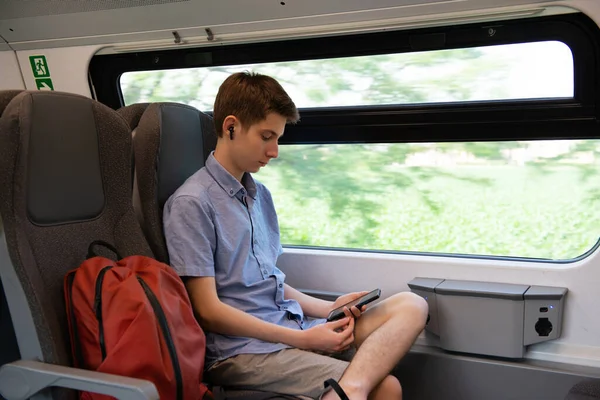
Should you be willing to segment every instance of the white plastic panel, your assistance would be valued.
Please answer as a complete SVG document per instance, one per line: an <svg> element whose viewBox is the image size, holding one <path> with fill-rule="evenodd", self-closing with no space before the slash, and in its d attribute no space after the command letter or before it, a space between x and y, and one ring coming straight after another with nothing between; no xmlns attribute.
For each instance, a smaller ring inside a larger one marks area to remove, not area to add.
<svg viewBox="0 0 600 400"><path fill-rule="evenodd" d="M188 1L193 0L55 0L51 1L43 0L29 0L25 1L19 0L4 0L2 9L3 13L2 18L7 20L20 18L79 13L109 10L115 10L127 8Z"/></svg>
<svg viewBox="0 0 600 400"><path fill-rule="evenodd" d="M11 51L0 51L0 90L21 89L25 88L21 75L15 52Z"/></svg>
<svg viewBox="0 0 600 400"><path fill-rule="evenodd" d="M316 0L298 1L263 0L250 2L237 0L225 0L218 2L194 1L101 11L0 20L0 32L15 49L25 49L74 45L172 39L172 30L178 30L183 40L204 35L204 29L210 27L216 36L222 35L288 29L290 33L299 28L321 26L326 28L333 24L354 24L360 29L368 21L378 21L399 18L423 17L429 15L450 13L455 14L477 10L477 14L493 20L493 12L480 10L527 4L532 6L545 0L436 0L376 0L369 2L354 0L339 2L324 2Z"/></svg>
<svg viewBox="0 0 600 400"><path fill-rule="evenodd" d="M286 282L292 286L304 289L333 291L342 293L380 288L382 292L382 299L401 291L409 291L407 283L416 277L423 276L442 279L470 280L563 287L569 288L569 294L565 304L561 338L553 341L530 346L525 358L555 361L600 367L600 320L596 316L595 306L598 296L597 286L600 281L600 249L582 261L569 264L548 264L544 263L490 260L468 258L382 254L317 250L287 249L277 263L287 276ZM426 344L428 339L423 335L418 343Z"/></svg>
<svg viewBox="0 0 600 400"><path fill-rule="evenodd" d="M198 26L213 26L275 20L329 14L345 13L394 7L414 6L418 4L467 2L467 0L375 0L368 3L360 0L349 0L342 2L322 2L317 0L297 1L285 1L283 6L279 0L257 0L250 2L242 0L224 0L217 2L210 2L199 0L186 2L80 13L20 18L0 21L0 34L5 35L6 41L13 42L81 36L121 33L126 33Z"/></svg>
<svg viewBox="0 0 600 400"><path fill-rule="evenodd" d="M88 81L88 75L89 63L93 55L97 50L99 46L82 46L75 47L22 51L18 51L17 54L22 70L26 89L31 90L38 90L31 66L29 56L44 56L46 59L51 81L55 91L63 91L82 95L91 98L91 94Z"/></svg>

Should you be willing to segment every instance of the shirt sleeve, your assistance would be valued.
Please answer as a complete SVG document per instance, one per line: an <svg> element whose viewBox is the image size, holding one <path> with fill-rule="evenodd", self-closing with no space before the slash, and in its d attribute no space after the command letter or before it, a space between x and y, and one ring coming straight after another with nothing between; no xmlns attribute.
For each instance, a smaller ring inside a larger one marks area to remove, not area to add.
<svg viewBox="0 0 600 400"><path fill-rule="evenodd" d="M214 215L209 204L191 196L179 196L164 207L164 232L170 260L170 264L177 272L181 276L206 277L215 277L214 255L216 247L216 236L215 227L212 217Z"/></svg>

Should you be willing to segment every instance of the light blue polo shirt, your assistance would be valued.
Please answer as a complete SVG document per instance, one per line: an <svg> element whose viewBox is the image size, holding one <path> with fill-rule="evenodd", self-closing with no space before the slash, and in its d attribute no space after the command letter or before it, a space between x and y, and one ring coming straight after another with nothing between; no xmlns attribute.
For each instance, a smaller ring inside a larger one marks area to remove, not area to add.
<svg viewBox="0 0 600 400"><path fill-rule="evenodd" d="M243 177L243 185L221 166L211 153L204 167L189 178L167 201L164 208L164 229L171 265L181 276L202 277L215 276L217 295L222 302L252 315L262 320L293 329L307 329L325 320L305 317L298 301L284 298L284 284L285 274L277 268L276 261L282 252L277 217L271 195L267 188L247 173ZM217 361L245 353L268 353L290 347L281 343L271 343L252 338L223 335L205 331L207 340L206 363L207 369Z"/></svg>

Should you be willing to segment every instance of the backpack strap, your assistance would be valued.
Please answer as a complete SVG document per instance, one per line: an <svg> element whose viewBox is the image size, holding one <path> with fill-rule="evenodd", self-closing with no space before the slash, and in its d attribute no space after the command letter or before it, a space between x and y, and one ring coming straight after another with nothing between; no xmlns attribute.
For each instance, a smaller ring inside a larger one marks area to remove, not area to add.
<svg viewBox="0 0 600 400"><path fill-rule="evenodd" d="M94 252L93 247L97 245L100 246L104 247L108 249L116 255L118 259L122 259L123 258L115 247L109 243L105 241L99 240L98 240L91 242L88 248L88 252L86 258L87 259L89 259L93 257L98 256L98 254Z"/></svg>
<svg viewBox="0 0 600 400"><path fill-rule="evenodd" d="M346 394L341 387L338 382L333 379L327 379L324 383L324 388L331 387L336 393L340 398L342 400L349 400L348 396Z"/></svg>

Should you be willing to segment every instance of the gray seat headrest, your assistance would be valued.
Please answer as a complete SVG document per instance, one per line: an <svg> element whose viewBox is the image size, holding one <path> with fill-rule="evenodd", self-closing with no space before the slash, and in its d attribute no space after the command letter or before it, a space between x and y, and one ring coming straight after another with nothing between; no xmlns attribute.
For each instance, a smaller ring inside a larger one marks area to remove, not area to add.
<svg viewBox="0 0 600 400"><path fill-rule="evenodd" d="M162 210L167 200L187 179L202 167L209 154L215 148L217 139L211 117L190 106L176 103L153 103L149 105L137 104L120 109L119 113L132 123L139 119L137 126L130 126L135 130L134 139L134 146L138 200L134 200L134 206L156 258L164 262L168 262L168 254L164 238L162 220Z"/></svg>

